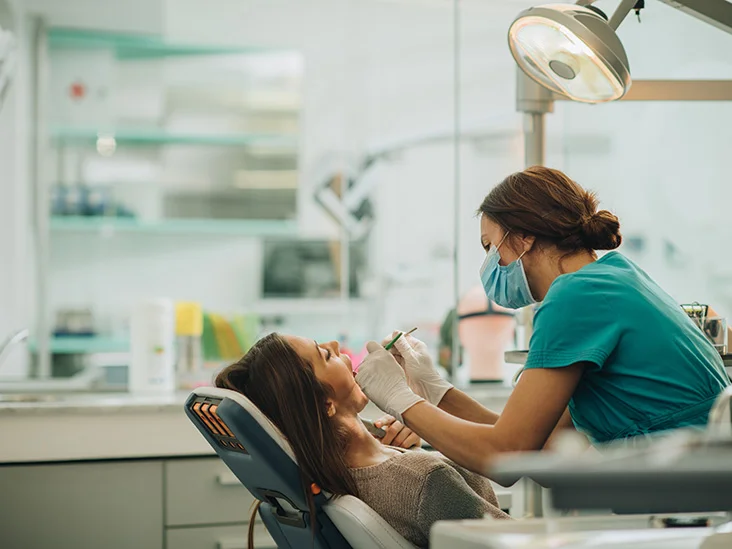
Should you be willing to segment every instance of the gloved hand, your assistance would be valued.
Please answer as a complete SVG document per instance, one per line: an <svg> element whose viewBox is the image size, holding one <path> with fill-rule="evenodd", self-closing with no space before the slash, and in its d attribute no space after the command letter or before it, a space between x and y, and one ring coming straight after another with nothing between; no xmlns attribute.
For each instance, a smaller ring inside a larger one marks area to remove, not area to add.
<svg viewBox="0 0 732 549"><path fill-rule="evenodd" d="M444 379L436 369L430 356L425 343L411 336L402 336L396 342L390 351L396 355L397 360L405 369L408 384L414 393L424 398L433 405L437 406L447 391L454 386Z"/></svg>
<svg viewBox="0 0 732 549"><path fill-rule="evenodd" d="M369 341L366 346L369 353L359 367L355 380L371 401L384 411L393 416L403 423L402 414L407 410L424 399L412 392L407 383L405 372L392 355L376 342Z"/></svg>

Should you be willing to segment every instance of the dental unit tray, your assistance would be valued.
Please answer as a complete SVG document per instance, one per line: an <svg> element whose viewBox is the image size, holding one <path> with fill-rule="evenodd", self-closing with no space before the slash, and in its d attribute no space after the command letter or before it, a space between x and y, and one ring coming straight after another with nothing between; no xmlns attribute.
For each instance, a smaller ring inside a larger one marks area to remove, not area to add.
<svg viewBox="0 0 732 549"><path fill-rule="evenodd" d="M510 486L523 477L528 477L543 487L551 489L552 504L559 509L610 510L619 514L682 513L732 511L732 437L706 441L690 436L651 443L643 449L624 448L605 451L601 456L568 457L557 454L539 452L514 456L497 460L487 476L504 486Z"/></svg>

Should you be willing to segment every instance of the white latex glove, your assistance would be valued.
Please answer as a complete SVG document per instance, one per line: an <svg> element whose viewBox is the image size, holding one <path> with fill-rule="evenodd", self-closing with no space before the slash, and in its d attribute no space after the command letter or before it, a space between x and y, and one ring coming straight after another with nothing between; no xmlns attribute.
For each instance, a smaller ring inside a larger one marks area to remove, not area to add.
<svg viewBox="0 0 732 549"><path fill-rule="evenodd" d="M425 343L411 336L402 336L396 342L390 351L398 355L397 360L403 364L407 377L407 382L412 391L424 398L433 405L437 406L444 396L444 394L454 386L443 378L435 367L429 354Z"/></svg>
<svg viewBox="0 0 732 549"><path fill-rule="evenodd" d="M379 408L403 422L402 414L407 410L424 399L417 395L409 388L404 370L396 361L393 355L376 342L369 341L366 346L369 353L359 367L355 380L364 392Z"/></svg>

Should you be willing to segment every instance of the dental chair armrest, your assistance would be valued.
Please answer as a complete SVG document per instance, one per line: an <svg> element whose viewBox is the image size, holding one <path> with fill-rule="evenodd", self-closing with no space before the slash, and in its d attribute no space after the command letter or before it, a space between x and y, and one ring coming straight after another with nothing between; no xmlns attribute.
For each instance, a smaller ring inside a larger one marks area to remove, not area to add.
<svg viewBox="0 0 732 549"><path fill-rule="evenodd" d="M336 527L352 547L357 547L361 549L417 549L407 541L376 512L359 499L352 496L341 496L335 498L323 508L326 513Z"/></svg>

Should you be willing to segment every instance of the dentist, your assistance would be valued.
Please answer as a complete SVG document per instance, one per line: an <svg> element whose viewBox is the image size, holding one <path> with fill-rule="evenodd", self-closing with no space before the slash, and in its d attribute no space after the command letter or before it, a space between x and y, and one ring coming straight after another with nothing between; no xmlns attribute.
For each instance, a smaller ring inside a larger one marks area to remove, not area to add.
<svg viewBox="0 0 732 549"><path fill-rule="evenodd" d="M397 358L374 341L367 345L370 353L360 367L356 380L368 397L386 412L400 419L445 456L478 473L483 473L490 460L501 453L542 449L553 431L573 425L597 444L682 427L704 425L716 396L730 383L720 356L679 305L633 262L614 250L598 258L595 250L613 250L622 243L618 218L606 210L597 210L597 198L561 172L540 166L511 175L494 188L481 204L481 243L487 254L480 276L488 298L505 308L521 308L541 301L534 318L534 331L524 371L501 414L494 413L445 381L434 367L425 345L411 336L397 341Z"/></svg>

